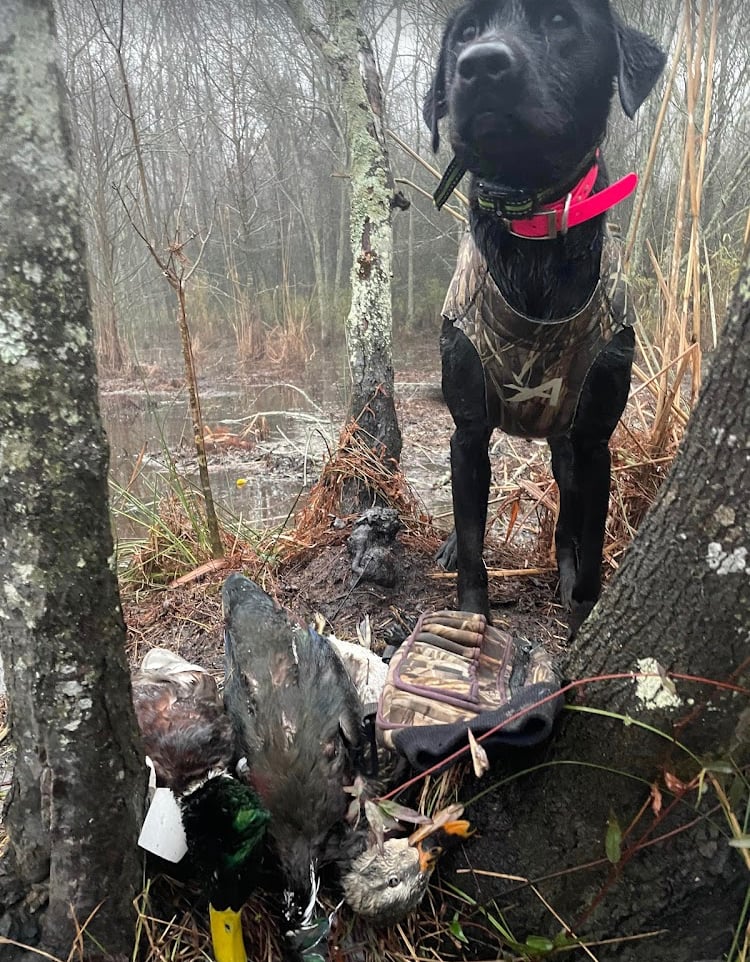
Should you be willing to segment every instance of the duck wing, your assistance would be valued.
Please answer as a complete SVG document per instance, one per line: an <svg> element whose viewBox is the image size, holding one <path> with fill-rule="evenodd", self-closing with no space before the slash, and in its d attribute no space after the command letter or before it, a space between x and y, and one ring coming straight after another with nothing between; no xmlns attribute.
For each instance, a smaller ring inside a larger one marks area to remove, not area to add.
<svg viewBox="0 0 750 962"><path fill-rule="evenodd" d="M348 800L343 788L352 781L359 745L362 710L359 698L340 660L323 637L293 624L257 585L236 573L226 580L223 591L225 622L225 705L234 725L239 749L247 755L250 779L272 817L269 826L288 883L302 896L310 887L310 867L318 868L325 859L326 842L333 831L343 831Z"/></svg>
<svg viewBox="0 0 750 962"><path fill-rule="evenodd" d="M191 783L203 777L212 769L222 769L228 766L234 754L233 730L214 679L203 669L164 649L154 648L146 655L139 670L132 677L133 703L145 750L154 763L158 784L169 787L178 795Z"/></svg>

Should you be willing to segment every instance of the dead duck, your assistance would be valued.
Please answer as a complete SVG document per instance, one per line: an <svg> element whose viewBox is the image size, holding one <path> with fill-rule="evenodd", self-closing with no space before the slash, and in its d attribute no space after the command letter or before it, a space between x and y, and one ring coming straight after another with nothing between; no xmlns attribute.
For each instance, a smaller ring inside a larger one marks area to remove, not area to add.
<svg viewBox="0 0 750 962"><path fill-rule="evenodd" d="M247 756L249 780L271 814L269 833L285 879L290 928L298 932L312 925L320 877L329 867L337 869L344 897L355 911L379 922L403 917L421 901L444 838L467 833L469 824L447 817L405 839L391 839L379 846L370 841L366 821L355 828L346 819L352 799L346 790L358 774L361 751L362 705L351 680L331 645L315 631L296 626L256 584L238 573L227 578L222 592L225 621L225 702L241 752Z"/></svg>
<svg viewBox="0 0 750 962"><path fill-rule="evenodd" d="M362 714L360 700L340 660L324 640L292 622L255 583L239 574L232 574L223 585L223 604L225 620L225 705L233 724L240 752L247 757L249 781L271 814L268 832L285 882L286 913L291 927L306 927L312 923L321 871L335 862L347 828L346 815L350 800L343 788L353 783L357 768Z"/></svg>
<svg viewBox="0 0 750 962"><path fill-rule="evenodd" d="M192 874L208 887L210 927L216 962L247 962L239 911L257 884L261 845L269 817L255 792L247 785L227 774L235 756L233 730L214 680L205 670L164 649L156 648L148 652L132 680L133 702L146 753L153 763L158 786L171 789L178 801Z"/></svg>
<svg viewBox="0 0 750 962"><path fill-rule="evenodd" d="M399 836L388 839L380 845L369 842L352 862L341 880L346 902L357 914L366 918L376 926L392 925L400 921L417 908L426 893L430 878L441 855L459 840L467 838L471 833L470 822L461 818L464 808L458 803L445 808L407 837Z"/></svg>

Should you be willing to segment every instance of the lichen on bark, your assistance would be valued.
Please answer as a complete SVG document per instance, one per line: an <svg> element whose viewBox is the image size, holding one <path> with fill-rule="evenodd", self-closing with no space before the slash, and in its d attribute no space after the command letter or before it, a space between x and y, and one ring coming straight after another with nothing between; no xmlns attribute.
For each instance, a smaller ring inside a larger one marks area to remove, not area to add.
<svg viewBox="0 0 750 962"><path fill-rule="evenodd" d="M345 121L351 190L350 235L352 250L351 288L352 298L346 324L346 336L352 389L349 413L370 445L381 455L384 470L390 471L400 459L402 440L395 409L392 351L392 313L391 290L392 256L391 203L393 186L383 123L382 91L370 42L359 25L356 6L348 3L330 5L326 33L315 23L302 0L287 0L287 6L301 33L312 41L337 82L341 92L341 111ZM357 499L363 506L369 503L370 493L361 490Z"/></svg>
<svg viewBox="0 0 750 962"><path fill-rule="evenodd" d="M391 201L393 185L383 127L382 100L377 72L369 41L357 24L353 10L347 7L338 18L337 33L342 69L342 105L349 133L351 188L350 228L353 259L351 274L352 299L346 329L352 384L351 415L373 442L381 444L384 468L393 467L400 458L402 441L395 410L392 353L392 310L391 291L392 257Z"/></svg>

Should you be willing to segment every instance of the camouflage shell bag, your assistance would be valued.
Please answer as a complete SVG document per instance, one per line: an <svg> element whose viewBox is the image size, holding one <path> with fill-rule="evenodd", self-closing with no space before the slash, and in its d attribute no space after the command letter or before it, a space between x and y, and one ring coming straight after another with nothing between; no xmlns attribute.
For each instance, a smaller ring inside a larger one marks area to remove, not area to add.
<svg viewBox="0 0 750 962"><path fill-rule="evenodd" d="M482 742L491 758L511 746L531 746L547 738L563 702L551 657L541 647L488 624L484 616L476 613L446 610L422 615L410 636L391 659L386 683L379 700L376 722L379 741L386 747L405 756L417 771L436 765L467 744L469 727L477 738L499 725L503 726Z"/></svg>

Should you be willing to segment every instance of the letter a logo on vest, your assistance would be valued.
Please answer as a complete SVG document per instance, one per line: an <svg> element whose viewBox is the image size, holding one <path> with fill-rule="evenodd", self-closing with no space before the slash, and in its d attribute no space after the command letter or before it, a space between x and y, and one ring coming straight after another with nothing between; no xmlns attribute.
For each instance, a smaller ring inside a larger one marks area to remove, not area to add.
<svg viewBox="0 0 750 962"><path fill-rule="evenodd" d="M536 387L520 384L504 384L503 387L506 392L517 392L506 395L505 400L508 404L519 404L531 400L538 399L547 401L552 408L557 407L560 402L560 397L563 385L563 380L560 376L544 382Z"/></svg>

